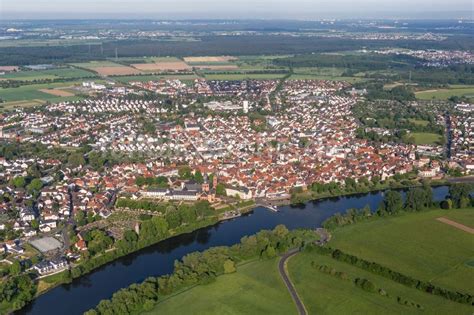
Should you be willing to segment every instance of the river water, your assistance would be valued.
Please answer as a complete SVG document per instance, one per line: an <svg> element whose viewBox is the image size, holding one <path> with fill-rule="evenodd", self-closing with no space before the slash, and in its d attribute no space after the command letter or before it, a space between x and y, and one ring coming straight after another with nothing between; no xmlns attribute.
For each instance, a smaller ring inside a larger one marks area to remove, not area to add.
<svg viewBox="0 0 474 315"><path fill-rule="evenodd" d="M263 229L272 229L279 224L285 224L289 229L302 228L318 228L324 220L338 212L344 212L350 208L360 208L369 205L374 211L383 199L383 192L375 192L369 194L335 198L309 202L301 207L287 206L279 207L279 212L275 213L263 208L257 208L251 213L229 221L219 223L211 227L204 228L188 234L171 238L117 260L97 269L91 273L75 280L70 284L57 287L38 298L17 314L71 315L80 314L97 305L101 300L110 298L113 293L134 283L141 282L148 277L172 273L174 261L189 253L196 251L202 251L211 247L238 243L243 236L254 234ZM448 187L442 186L433 189L433 196L436 201L444 200L448 193Z"/></svg>

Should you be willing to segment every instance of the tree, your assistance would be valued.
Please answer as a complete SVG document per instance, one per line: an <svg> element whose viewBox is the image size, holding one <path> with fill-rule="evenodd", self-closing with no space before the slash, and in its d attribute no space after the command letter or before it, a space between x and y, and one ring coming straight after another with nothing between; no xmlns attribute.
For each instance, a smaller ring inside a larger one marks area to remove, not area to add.
<svg viewBox="0 0 474 315"><path fill-rule="evenodd" d="M426 187L422 188L413 188L408 190L405 205L405 209L415 211L420 211L425 209L431 207L432 203L432 191L430 187Z"/></svg>
<svg viewBox="0 0 474 315"><path fill-rule="evenodd" d="M236 269L234 261L227 259L224 263L224 273L227 274L233 273L236 272Z"/></svg>
<svg viewBox="0 0 474 315"><path fill-rule="evenodd" d="M39 230L39 224L37 220L32 220L30 224L31 224L31 227L35 230Z"/></svg>
<svg viewBox="0 0 474 315"><path fill-rule="evenodd" d="M174 228L178 227L182 224L181 219L181 217L178 211L172 211L166 214L166 220L168 223L170 228Z"/></svg>
<svg viewBox="0 0 474 315"><path fill-rule="evenodd" d="M453 205L453 203L451 199L447 199L443 201L442 201L440 205L442 209L446 209L447 210L452 209Z"/></svg>
<svg viewBox="0 0 474 315"><path fill-rule="evenodd" d="M71 154L68 159L68 162L73 168L85 165L85 160L82 154L83 153L77 152Z"/></svg>
<svg viewBox="0 0 474 315"><path fill-rule="evenodd" d="M391 190L386 193L385 196L383 203L385 207L385 210L389 212L390 213L396 213L403 209L403 200L401 195L399 192Z"/></svg>
<svg viewBox="0 0 474 315"><path fill-rule="evenodd" d="M85 211L78 211L75 217L77 225L82 226L86 225L87 223L86 216L84 212Z"/></svg>
<svg viewBox="0 0 474 315"><path fill-rule="evenodd" d="M226 192L224 184L220 183L218 183L216 187L216 195L222 196L226 196Z"/></svg>
<svg viewBox="0 0 474 315"><path fill-rule="evenodd" d="M27 187L27 189L30 193L39 192L43 186L43 184L41 180L36 178L34 179L33 179Z"/></svg>
<svg viewBox="0 0 474 315"><path fill-rule="evenodd" d="M178 174L181 179L189 179L193 178L192 173L192 172L191 168L187 166L184 166L180 168L179 167Z"/></svg>
<svg viewBox="0 0 474 315"><path fill-rule="evenodd" d="M276 252L273 246L269 245L268 245L263 253L263 256L267 258L272 258L276 257Z"/></svg>
<svg viewBox="0 0 474 315"><path fill-rule="evenodd" d="M10 265L9 271L10 269L10 274L15 275L19 275L21 273L22 269L20 262L17 260L16 259L12 265Z"/></svg>
<svg viewBox="0 0 474 315"><path fill-rule="evenodd" d="M204 183L204 178L201 172L199 170L195 172L194 179L197 183L201 184Z"/></svg>
<svg viewBox="0 0 474 315"><path fill-rule="evenodd" d="M462 206L467 206L469 202L466 203L469 199L470 194L472 193L474 189L472 184L464 183L460 183L462 184L454 184L450 186L449 191L450 198L453 202L454 207L460 208Z"/></svg>
<svg viewBox="0 0 474 315"><path fill-rule="evenodd" d="M20 176L16 176L18 177L13 178L12 183L16 188L22 188L26 185L26 181L24 177Z"/></svg>
<svg viewBox="0 0 474 315"><path fill-rule="evenodd" d="M184 204L179 206L178 210L181 218L181 222L186 223L191 223L196 221L197 217L195 210L191 207Z"/></svg>

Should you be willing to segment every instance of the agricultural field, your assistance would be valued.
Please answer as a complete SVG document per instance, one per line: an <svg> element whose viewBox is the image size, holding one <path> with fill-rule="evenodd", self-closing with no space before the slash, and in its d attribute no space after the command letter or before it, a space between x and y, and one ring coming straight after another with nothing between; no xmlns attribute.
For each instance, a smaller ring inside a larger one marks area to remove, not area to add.
<svg viewBox="0 0 474 315"><path fill-rule="evenodd" d="M402 285L380 276L375 275L369 272L356 267L313 252L302 252L288 261L288 268L290 277L309 314L467 314L473 313L471 307L467 305L449 301L443 298L425 293ZM353 281L357 278L369 279L378 289L383 289L389 296L384 296L376 292L368 292L355 286ZM344 280L332 275L323 273L310 265L313 261L318 265L325 265L347 275L348 280ZM398 296L420 305L424 309L419 309L413 306L400 305L397 300Z"/></svg>
<svg viewBox="0 0 474 315"><path fill-rule="evenodd" d="M0 78L10 80L26 81L43 80L68 79L75 79L91 77L95 77L97 75L95 73L81 69L71 68L57 68L59 69L43 70L35 70L21 71L13 73L9 73L2 76Z"/></svg>
<svg viewBox="0 0 474 315"><path fill-rule="evenodd" d="M0 108L5 109L9 109L23 107L29 107L43 104L47 102L55 102L69 100L76 100L81 99L72 88L73 86L82 83L80 82L63 82L61 83L39 84L26 85L15 88L0 88L0 97L5 103L0 103Z"/></svg>
<svg viewBox="0 0 474 315"><path fill-rule="evenodd" d="M453 85L448 88L444 89L436 89L421 91L416 92L415 94L418 99L427 100L435 99L440 100L446 100L451 97L456 96L460 97L464 96L468 98L474 98L474 86Z"/></svg>
<svg viewBox="0 0 474 315"><path fill-rule="evenodd" d="M228 74L210 73L203 73L204 77L208 80L244 80L249 79L262 80L266 80L279 79L283 78L286 74L282 73L265 73L261 74L243 73L232 73Z"/></svg>
<svg viewBox="0 0 474 315"><path fill-rule="evenodd" d="M131 68L132 67L140 71L147 72L166 72L185 71L189 71L193 69L189 65L182 61L178 60L179 61L156 61L152 63L131 64Z"/></svg>
<svg viewBox="0 0 474 315"><path fill-rule="evenodd" d="M71 64L75 67L87 69L93 71L98 74L102 76L123 75L130 75L139 74L142 72L137 69L117 63L110 61L92 61L84 63L77 63Z"/></svg>
<svg viewBox="0 0 474 315"><path fill-rule="evenodd" d="M415 141L415 144L420 145L431 145L441 143L439 142L443 140L443 136L437 134L431 133L425 133L421 132L417 133L415 132L410 134L410 137L413 137Z"/></svg>
<svg viewBox="0 0 474 315"><path fill-rule="evenodd" d="M238 58L231 56L203 56L199 57L185 57L184 60L187 63L191 64L196 63L196 64L219 63L227 63L231 61L235 61L239 59Z"/></svg>
<svg viewBox="0 0 474 315"><path fill-rule="evenodd" d="M115 77L114 79L120 82L126 83L133 82L144 82L160 80L173 79L178 79L182 81L190 81L194 80L198 78L199 77L193 74L167 74L165 75L143 75L129 76L125 76Z"/></svg>
<svg viewBox="0 0 474 315"><path fill-rule="evenodd" d="M367 81L367 79L360 77L348 77L343 75L346 69L342 68L312 67L314 68L295 68L294 73L290 78L290 80L318 80L341 81L345 81L351 83L356 83L360 82Z"/></svg>
<svg viewBox="0 0 474 315"><path fill-rule="evenodd" d="M220 276L214 283L194 287L164 299L156 306L154 310L145 314L187 314L191 313L197 314L297 314L294 304L278 272L278 259L261 261L254 261L238 267L236 273Z"/></svg>
<svg viewBox="0 0 474 315"><path fill-rule="evenodd" d="M351 254L386 266L394 270L421 280L430 281L435 285L472 294L474 293L474 268L468 265L474 261L474 235L444 223L436 220L440 216L474 228L474 211L470 209L462 210L437 210L405 215L368 222L364 222L338 229L333 234L330 246Z"/></svg>

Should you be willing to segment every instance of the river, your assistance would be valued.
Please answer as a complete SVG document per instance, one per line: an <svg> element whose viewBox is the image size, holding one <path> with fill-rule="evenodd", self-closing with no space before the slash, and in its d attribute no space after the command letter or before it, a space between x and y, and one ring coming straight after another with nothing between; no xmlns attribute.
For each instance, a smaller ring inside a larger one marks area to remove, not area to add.
<svg viewBox="0 0 474 315"><path fill-rule="evenodd" d="M290 206L279 207L279 212L272 212L263 208L257 208L250 214L187 234L171 238L105 265L89 274L74 280L71 284L59 286L39 297L28 306L16 313L20 314L69 315L80 314L95 306L103 299L108 299L115 292L134 283L141 282L148 277L172 273L174 261L191 252L202 251L211 247L238 243L243 236L253 234L263 229L272 229L279 224L285 224L289 229L302 228L318 228L324 220L338 212L344 212L350 208L360 208L369 205L374 211L383 199L383 192L375 192L370 194L333 198L309 202L305 205L296 207ZM438 201L442 200L448 195L448 187L442 186L433 189L433 198Z"/></svg>

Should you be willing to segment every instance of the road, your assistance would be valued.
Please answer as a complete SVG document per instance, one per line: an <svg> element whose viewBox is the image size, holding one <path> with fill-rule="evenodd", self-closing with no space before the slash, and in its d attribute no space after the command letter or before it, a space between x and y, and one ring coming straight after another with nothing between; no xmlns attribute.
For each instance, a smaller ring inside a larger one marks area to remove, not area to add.
<svg viewBox="0 0 474 315"><path fill-rule="evenodd" d="M279 272L293 300L295 304L300 315L307 315L308 313L303 303L298 295L296 290L288 274L287 269L287 264L288 260L294 256L299 253L299 249L293 249L284 254L281 258L279 262ZM319 246L323 246L329 242L331 238L331 234L326 229L322 228L316 228L315 233L320 236L319 240L314 243Z"/></svg>
<svg viewBox="0 0 474 315"><path fill-rule="evenodd" d="M279 262L279 272L293 300L296 305L299 315L308 315L307 311L303 303L299 297L295 288L288 275L286 266L289 259L299 253L299 249L294 249L284 254L281 258Z"/></svg>

